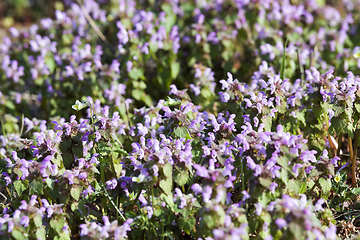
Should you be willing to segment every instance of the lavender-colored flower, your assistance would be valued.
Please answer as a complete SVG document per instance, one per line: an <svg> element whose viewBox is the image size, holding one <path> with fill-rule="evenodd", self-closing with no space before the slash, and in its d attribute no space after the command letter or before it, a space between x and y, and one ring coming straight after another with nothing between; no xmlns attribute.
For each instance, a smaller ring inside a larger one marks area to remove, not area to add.
<svg viewBox="0 0 360 240"><path fill-rule="evenodd" d="M197 183L196 183L192 185L191 188L195 193L195 195L196 195L202 192L203 190L203 188Z"/></svg>
<svg viewBox="0 0 360 240"><path fill-rule="evenodd" d="M117 184L117 180L115 179L111 179L113 180L110 180L106 182L107 188L107 189L111 189L112 190L116 188Z"/></svg>
<svg viewBox="0 0 360 240"><path fill-rule="evenodd" d="M282 218L279 218L275 220L275 222L279 229L281 229L287 226L287 222Z"/></svg>

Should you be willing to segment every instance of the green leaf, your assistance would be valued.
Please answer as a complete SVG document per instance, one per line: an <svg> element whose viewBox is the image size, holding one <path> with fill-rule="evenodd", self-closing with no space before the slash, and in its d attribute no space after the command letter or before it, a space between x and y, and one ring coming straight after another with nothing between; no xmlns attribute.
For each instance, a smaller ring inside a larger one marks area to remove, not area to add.
<svg viewBox="0 0 360 240"><path fill-rule="evenodd" d="M296 116L297 116L297 118L301 123L306 124L305 121L306 123L305 116L305 112L303 111L299 111Z"/></svg>
<svg viewBox="0 0 360 240"><path fill-rule="evenodd" d="M311 189L315 184L314 180L311 180L306 182L307 186L307 187Z"/></svg>
<svg viewBox="0 0 360 240"><path fill-rule="evenodd" d="M303 231L303 229L302 229L300 224L294 221L292 222L290 222L289 227L290 230L294 236L303 235L301 234ZM301 239L300 237L296 239Z"/></svg>
<svg viewBox="0 0 360 240"><path fill-rule="evenodd" d="M114 169L116 174L116 178L119 178L122 170L123 165L121 164L114 164Z"/></svg>
<svg viewBox="0 0 360 240"><path fill-rule="evenodd" d="M322 193L322 197L326 198L327 199L330 192L332 186L331 181L332 180L328 179L320 178L319 181L319 183L321 187Z"/></svg>
<svg viewBox="0 0 360 240"><path fill-rule="evenodd" d="M272 181L269 179L264 178L260 177L259 180L261 185L267 188L271 185Z"/></svg>
<svg viewBox="0 0 360 240"><path fill-rule="evenodd" d="M77 186L73 186L70 192L71 196L77 201L79 200L81 192L83 191L82 187L79 185L75 185Z"/></svg>
<svg viewBox="0 0 360 240"><path fill-rule="evenodd" d="M27 180L21 181L23 180L17 180L13 183L16 193L17 191L18 195L21 195L25 189L26 190L28 188L28 184Z"/></svg>
<svg viewBox="0 0 360 240"><path fill-rule="evenodd" d="M98 147L100 155L100 156L105 157L109 155L113 149L113 147L108 145L108 144L102 141L103 142L100 142L98 143Z"/></svg>
<svg viewBox="0 0 360 240"><path fill-rule="evenodd" d="M178 62L172 62L171 65L171 75L174 80L178 75L180 71L180 63Z"/></svg>
<svg viewBox="0 0 360 240"><path fill-rule="evenodd" d="M37 214L33 219L34 223L36 227L40 227L43 226L42 219L41 215L39 214Z"/></svg>
<svg viewBox="0 0 360 240"><path fill-rule="evenodd" d="M33 180L30 184L30 195L39 194L43 194L43 184L42 180Z"/></svg>
<svg viewBox="0 0 360 240"><path fill-rule="evenodd" d="M289 162L291 158L292 157L288 154L286 154L286 155L278 157L277 159L277 163L283 168L288 170L289 168Z"/></svg>
<svg viewBox="0 0 360 240"><path fill-rule="evenodd" d="M144 93L144 91L142 90L137 89L133 89L132 92L132 96L137 100L141 100L142 96Z"/></svg>
<svg viewBox="0 0 360 240"><path fill-rule="evenodd" d="M300 190L302 185L302 181L301 180L297 180L291 179L286 183L286 189L290 192L288 193L294 194L298 194Z"/></svg>
<svg viewBox="0 0 360 240"><path fill-rule="evenodd" d="M215 226L216 222L216 221L218 217L217 215L208 213L209 214L207 214L203 217L203 221L208 227L209 228L213 228Z"/></svg>
<svg viewBox="0 0 360 240"><path fill-rule="evenodd" d="M345 106L343 105L334 105L333 104L332 109L334 112L334 117L337 117L345 111ZM360 106L360 104L357 104L355 102L355 106L357 110L359 111L360 109L358 110L357 105L359 105L358 108L359 106L360 107Z"/></svg>
<svg viewBox="0 0 360 240"><path fill-rule="evenodd" d="M180 186L181 186L185 185L188 181L189 179L189 175L187 170L179 170L181 171L176 171L174 174L174 179L175 183L176 183Z"/></svg>
<svg viewBox="0 0 360 240"><path fill-rule="evenodd" d="M6 100L5 102L5 106L10 109L12 110L16 110L14 109L16 108L13 102L9 100Z"/></svg>
<svg viewBox="0 0 360 240"><path fill-rule="evenodd" d="M356 102L357 103L354 103L355 108L359 114L360 112L360 103Z"/></svg>
<svg viewBox="0 0 360 240"><path fill-rule="evenodd" d="M165 27L167 32L171 32L170 31L173 25L175 25L176 21L176 16L173 12L172 7L170 4L163 4L162 3L161 8L166 14L166 18Z"/></svg>
<svg viewBox="0 0 360 240"><path fill-rule="evenodd" d="M130 78L134 79L132 80L144 79L144 74L142 69L140 68L132 68L132 69L129 73Z"/></svg>
<svg viewBox="0 0 360 240"><path fill-rule="evenodd" d="M54 157L50 160L60 168L62 163L62 156L60 154L56 154L56 157Z"/></svg>
<svg viewBox="0 0 360 240"><path fill-rule="evenodd" d="M148 107L153 106L153 102L150 96L150 95L144 93L141 98L141 99Z"/></svg>
<svg viewBox="0 0 360 240"><path fill-rule="evenodd" d="M24 235L21 231L17 230L13 230L11 233L14 238L20 240L24 239L24 240L26 239Z"/></svg>
<svg viewBox="0 0 360 240"><path fill-rule="evenodd" d="M307 182L304 182L301 186L299 193L300 194L302 194L306 192L307 188Z"/></svg>
<svg viewBox="0 0 360 240"><path fill-rule="evenodd" d="M68 137L62 138L62 141L61 141L59 146L60 150L64 153L66 151L71 147L72 143L70 138Z"/></svg>
<svg viewBox="0 0 360 240"><path fill-rule="evenodd" d="M360 193L360 188L353 188L352 190L351 188L351 192L356 195L359 195Z"/></svg>
<svg viewBox="0 0 360 240"><path fill-rule="evenodd" d="M330 132L331 130L335 130L336 133L339 134L342 132L344 132L344 129L346 129L348 124L348 122L347 118L344 113L337 117L333 117L331 120Z"/></svg>
<svg viewBox="0 0 360 240"><path fill-rule="evenodd" d="M129 155L126 150L119 148L117 148L112 151L117 152L123 155L128 156L129 156Z"/></svg>
<svg viewBox="0 0 360 240"><path fill-rule="evenodd" d="M188 131L186 127L185 126L181 126L179 127L178 127L174 129L174 133L177 137L182 138L186 138L188 134Z"/></svg>
<svg viewBox="0 0 360 240"><path fill-rule="evenodd" d="M177 99L174 99L168 96L167 99L163 104L165 106L175 106L181 104L181 101Z"/></svg>
<svg viewBox="0 0 360 240"><path fill-rule="evenodd" d="M63 228L65 224L65 221L63 217L58 217L60 218L51 219L50 224L51 228L52 228L59 234L61 233Z"/></svg>
<svg viewBox="0 0 360 240"><path fill-rule="evenodd" d="M262 122L265 124L264 129L265 127L265 131L271 131L272 123L272 117L270 115L266 115L263 119L262 117Z"/></svg>
<svg viewBox="0 0 360 240"><path fill-rule="evenodd" d="M196 221L197 220L193 217L187 218L189 219L185 219L181 217L178 220L178 222L179 228L183 230L186 234L190 235L190 232L195 225Z"/></svg>
<svg viewBox="0 0 360 240"><path fill-rule="evenodd" d="M287 111L288 107L286 100L284 97L279 98L281 99L280 102L280 106L277 106L278 112L282 114L283 114Z"/></svg>
<svg viewBox="0 0 360 240"><path fill-rule="evenodd" d="M282 57L282 61L280 73L280 79L284 80L285 62L286 64L286 48L288 41L288 39L286 39L286 41L284 45L283 55Z"/></svg>
<svg viewBox="0 0 360 240"><path fill-rule="evenodd" d="M272 193L268 192L262 192L260 197L258 199L260 203L264 206L269 204L272 201L273 197L272 198Z"/></svg>
<svg viewBox="0 0 360 240"><path fill-rule="evenodd" d="M47 57L45 59L45 63L49 69L50 73L53 73L56 66L56 64L53 56L49 54L47 54Z"/></svg>
<svg viewBox="0 0 360 240"><path fill-rule="evenodd" d="M168 195L171 194L172 188L172 179L170 178L165 179L167 180L161 180L160 183L160 187L164 192L165 193Z"/></svg>
<svg viewBox="0 0 360 240"><path fill-rule="evenodd" d="M72 239L70 237L70 231L62 231L62 233L56 238L53 239L55 240L68 240Z"/></svg>
<svg viewBox="0 0 360 240"><path fill-rule="evenodd" d="M326 5L326 1L324 0L316 0L317 5L320 7L322 7Z"/></svg>
<svg viewBox="0 0 360 240"><path fill-rule="evenodd" d="M170 193L169 195L162 193L160 196L166 203L169 208L170 206L170 210L171 208L173 212L174 206L173 195Z"/></svg>
<svg viewBox="0 0 360 240"><path fill-rule="evenodd" d="M172 170L173 168L171 164L170 163L166 163L163 168L164 175L167 177L170 177L171 179L172 175Z"/></svg>
<svg viewBox="0 0 360 240"><path fill-rule="evenodd" d="M38 239L42 239L40 240L46 239L46 233L44 227L41 227L37 229L36 232L36 238Z"/></svg>
<svg viewBox="0 0 360 240"><path fill-rule="evenodd" d="M82 158L83 156L83 146L79 144L77 145L73 145L72 147L72 151L78 158Z"/></svg>

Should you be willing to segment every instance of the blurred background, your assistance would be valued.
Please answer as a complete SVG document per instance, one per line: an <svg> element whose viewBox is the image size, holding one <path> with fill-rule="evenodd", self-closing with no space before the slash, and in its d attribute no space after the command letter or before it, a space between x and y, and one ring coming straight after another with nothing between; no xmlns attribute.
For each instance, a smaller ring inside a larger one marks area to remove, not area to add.
<svg viewBox="0 0 360 240"><path fill-rule="evenodd" d="M55 13L55 9L64 10L64 2L66 3L70 1L43 0L0 0L0 44L3 40L3 37L8 34L7 29L12 26L19 28L25 28L31 26L31 24L38 22L40 19L48 17L53 18Z"/></svg>

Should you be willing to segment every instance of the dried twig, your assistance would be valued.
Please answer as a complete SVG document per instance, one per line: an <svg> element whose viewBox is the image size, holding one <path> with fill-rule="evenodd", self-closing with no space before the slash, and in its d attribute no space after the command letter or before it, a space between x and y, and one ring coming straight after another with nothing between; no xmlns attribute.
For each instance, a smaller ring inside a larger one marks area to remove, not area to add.
<svg viewBox="0 0 360 240"><path fill-rule="evenodd" d="M85 17L91 26L98 36L111 50L114 54L116 51L114 47L113 47L103 34L95 23L94 21L85 8L81 1L82 0L77 0L77 2L79 5Z"/></svg>

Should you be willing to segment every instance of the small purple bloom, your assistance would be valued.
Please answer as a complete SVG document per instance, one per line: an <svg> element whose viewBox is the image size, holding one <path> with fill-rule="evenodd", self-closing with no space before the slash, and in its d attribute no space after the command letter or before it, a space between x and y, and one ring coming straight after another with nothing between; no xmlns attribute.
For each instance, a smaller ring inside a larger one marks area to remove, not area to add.
<svg viewBox="0 0 360 240"><path fill-rule="evenodd" d="M117 180L115 179L111 179L113 180L110 180L106 182L107 188L107 189L111 189L112 190L116 188L117 184Z"/></svg>
<svg viewBox="0 0 360 240"><path fill-rule="evenodd" d="M277 225L279 229L281 229L287 226L287 222L282 218L279 218L275 220L275 222Z"/></svg>

